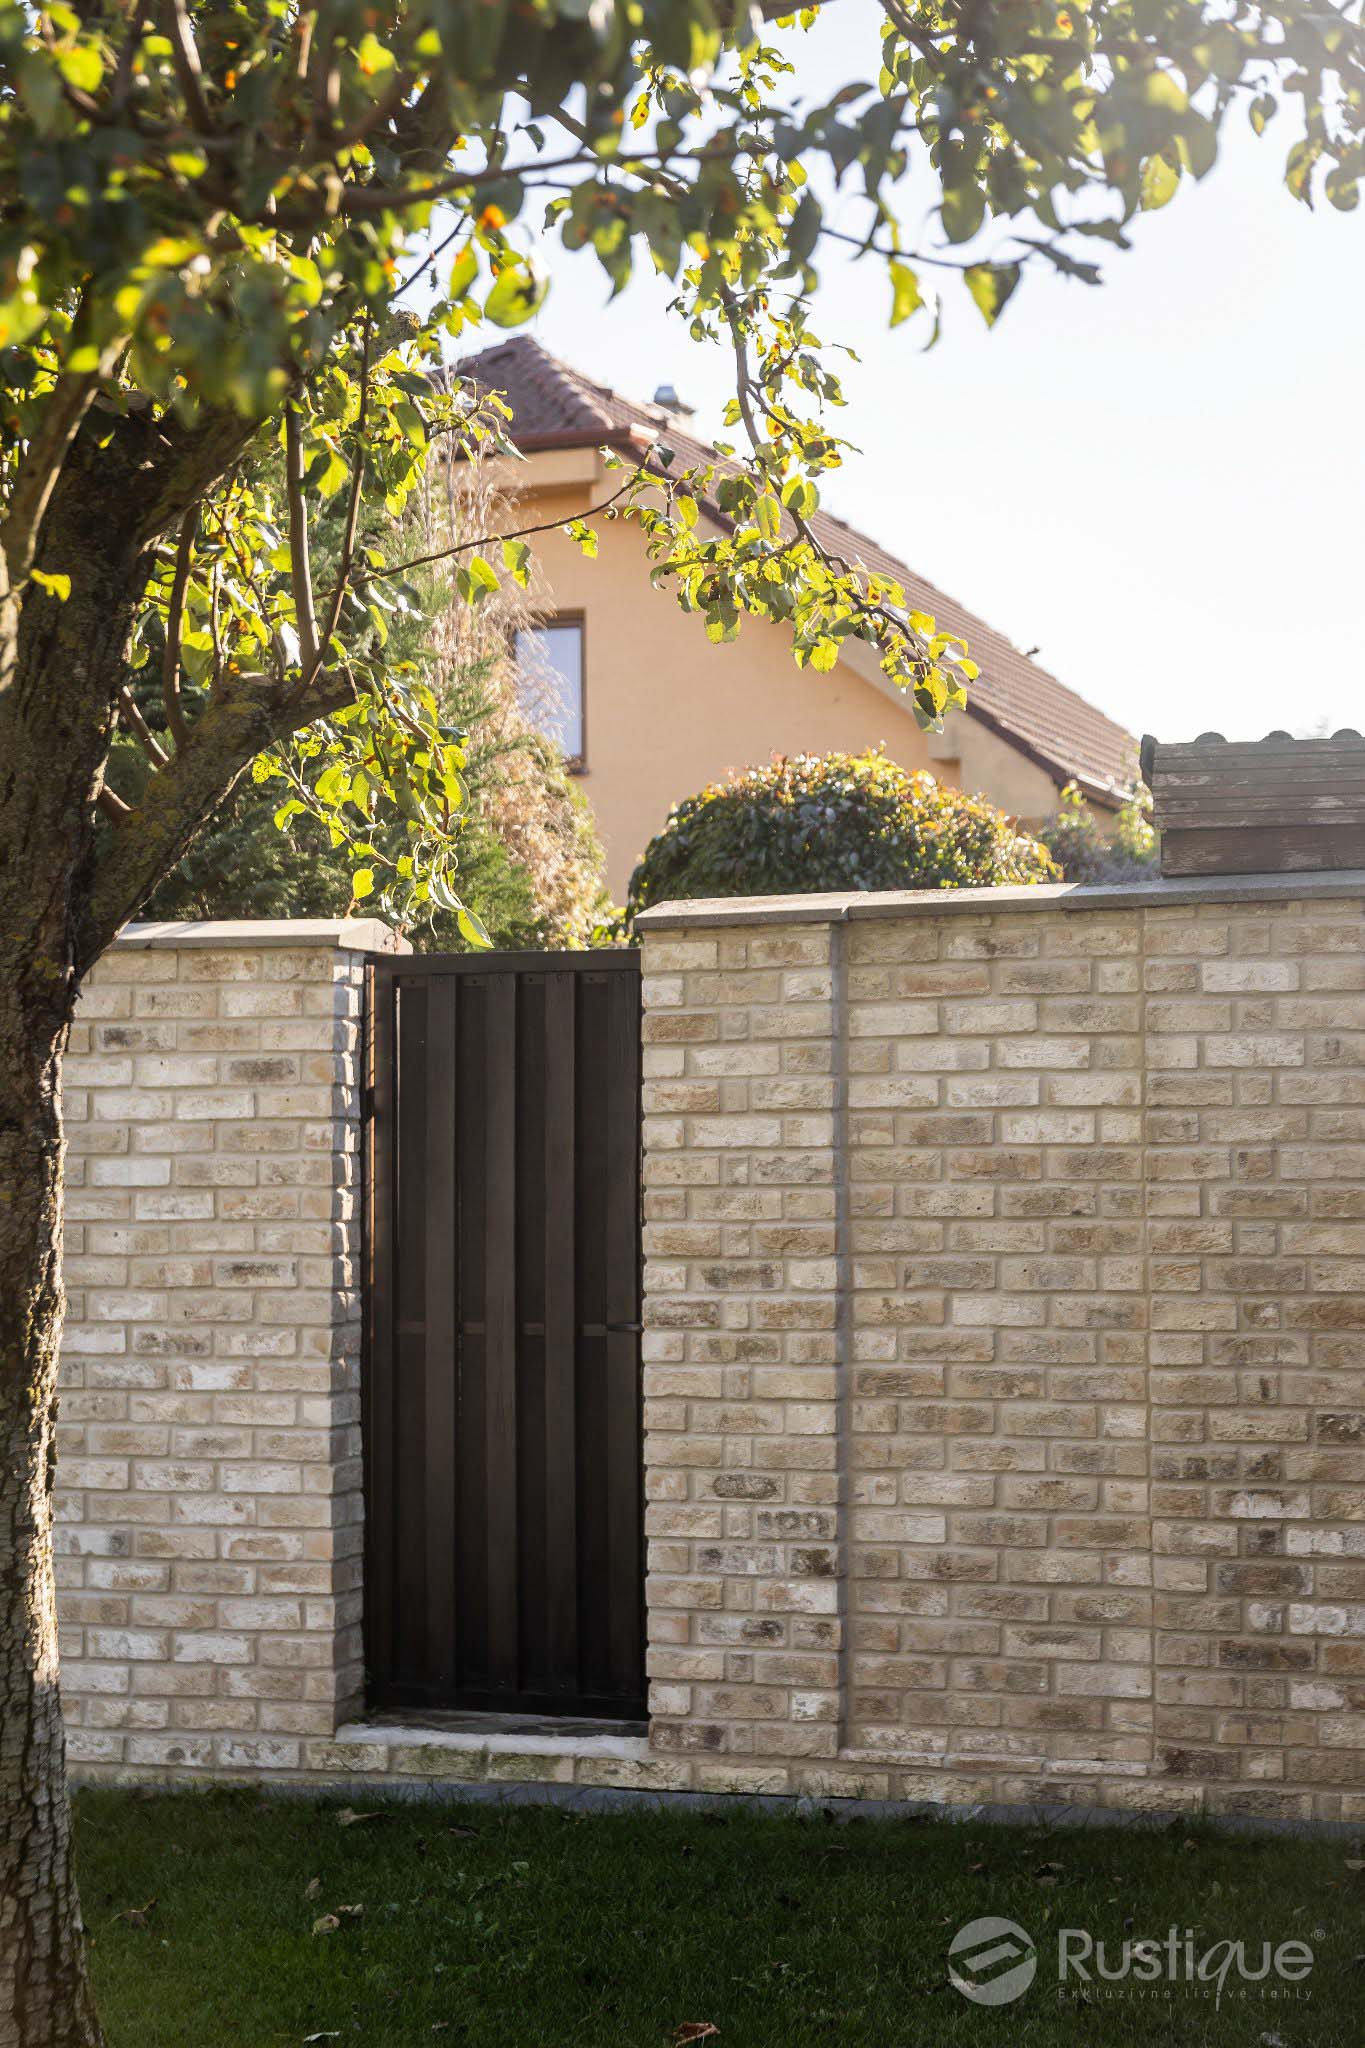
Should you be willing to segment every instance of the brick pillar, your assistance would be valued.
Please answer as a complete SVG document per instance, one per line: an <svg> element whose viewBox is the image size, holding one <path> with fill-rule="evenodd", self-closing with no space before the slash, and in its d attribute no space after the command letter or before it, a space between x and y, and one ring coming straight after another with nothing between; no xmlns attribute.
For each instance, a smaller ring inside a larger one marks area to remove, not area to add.
<svg viewBox="0 0 1365 2048"><path fill-rule="evenodd" d="M359 1068L365 955L397 942L375 921L134 925L95 968L80 1002L65 1071L67 1324L63 1358L58 1480L58 1561L64 1697L72 1762L124 1772L295 1770L305 1737L329 1735L360 1699Z"/></svg>
<svg viewBox="0 0 1365 2048"><path fill-rule="evenodd" d="M795 921L727 931L721 914L714 929L690 934L649 933L644 940L646 1292L646 1461L650 1556L648 1585L652 1747L694 1757L700 1789L791 1790L792 1778L774 1759L833 1759L839 1746L841 1617L836 1089L829 923Z"/></svg>

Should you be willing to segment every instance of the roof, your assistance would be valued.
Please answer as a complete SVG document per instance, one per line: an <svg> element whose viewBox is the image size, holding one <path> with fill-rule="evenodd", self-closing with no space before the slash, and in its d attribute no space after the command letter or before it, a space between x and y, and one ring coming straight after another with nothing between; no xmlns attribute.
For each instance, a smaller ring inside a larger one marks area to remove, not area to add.
<svg viewBox="0 0 1365 2048"><path fill-rule="evenodd" d="M932 614L940 628L961 636L981 673L968 689L968 714L1023 753L1061 784L1074 778L1099 803L1115 807L1135 782L1137 744L1134 736L1015 647L1009 639L868 536L822 509L811 521L822 543L868 570L889 576L903 586L909 606ZM512 412L511 436L524 453L555 447L611 444L640 457L662 436L686 464L717 462L716 450L687 431L676 415L656 405L638 403L594 381L550 353L533 337L520 335L464 358L457 369L505 398Z"/></svg>

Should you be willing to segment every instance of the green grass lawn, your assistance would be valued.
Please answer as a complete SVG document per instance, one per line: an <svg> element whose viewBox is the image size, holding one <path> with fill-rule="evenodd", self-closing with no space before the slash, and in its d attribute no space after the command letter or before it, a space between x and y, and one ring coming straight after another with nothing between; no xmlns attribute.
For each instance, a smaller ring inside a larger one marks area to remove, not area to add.
<svg viewBox="0 0 1365 2048"><path fill-rule="evenodd" d="M1286 2044L1286 2048L1358 2048L1365 2039L1365 1874L1350 1840L1219 1836L1194 1830L1062 1829L770 1817L746 1809L569 1815L565 1810L360 1802L361 1822L343 1824L344 1805L220 1793L165 1797L87 1790L78 1799L77 1847L95 1978L112 2048L190 2048L335 2040L378 2048L567 2048L666 2048L718 2028L717 2048L803 2048L824 2042L894 2048L945 2043ZM1193 1929L1198 1952L1221 1940L1306 1942L1315 1955L1310 1974L1275 1997L1230 1975L1218 2011L1210 1988L1091 1984L1087 2006L1058 2003L1056 1929L1083 1928L1117 1952L1125 1937L1164 1936L1171 1925ZM985 1915L1015 1920L1038 1942L1038 1976L1017 2002L991 2009L970 2003L947 1981L947 1947L961 1924Z"/></svg>

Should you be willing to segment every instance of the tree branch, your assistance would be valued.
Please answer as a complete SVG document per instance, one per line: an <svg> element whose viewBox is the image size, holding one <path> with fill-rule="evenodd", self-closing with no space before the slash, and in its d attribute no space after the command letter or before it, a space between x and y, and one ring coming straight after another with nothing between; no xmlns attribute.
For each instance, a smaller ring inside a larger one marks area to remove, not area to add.
<svg viewBox="0 0 1365 2048"><path fill-rule="evenodd" d="M264 426L269 415L246 415L230 404L218 407L202 407L188 423L167 415L154 424L154 443L145 460L138 509L139 531L148 539L156 538L184 516L230 470Z"/></svg>
<svg viewBox="0 0 1365 2048"><path fill-rule="evenodd" d="M188 727L184 715L179 686L181 633L184 604L194 547L199 527L199 509L197 505L187 512L181 524L172 583L168 601L162 671L162 695L168 723L177 748L183 747L188 737Z"/></svg>
<svg viewBox="0 0 1365 2048"><path fill-rule="evenodd" d="M422 186L405 187L388 185L343 187L336 211L343 217L406 209L436 202L459 192L473 192L490 183L497 183L508 174L504 164L477 169L453 171ZM626 175L644 176L665 171L672 164L702 164L720 159L732 159L736 152L731 143L712 143L693 150L632 151L610 161L581 152L542 161L533 159L513 167L529 191L549 173L561 170L602 170L608 161L611 168ZM293 221L297 216L284 207L279 217Z"/></svg>
<svg viewBox="0 0 1365 2048"><path fill-rule="evenodd" d="M120 689L119 696L120 713L146 753L155 770L163 769L170 758L148 725L130 688L126 685Z"/></svg>
<svg viewBox="0 0 1365 2048"><path fill-rule="evenodd" d="M292 703L282 703L278 683L267 675L240 675L216 698L210 698L194 725L187 744L170 757L164 770L151 777L136 810L120 809L132 829L118 832L92 876L77 937L77 972L83 973L157 884L183 857L196 833L233 788L248 764L274 742L326 715L349 696L349 683Z"/></svg>
<svg viewBox="0 0 1365 2048"><path fill-rule="evenodd" d="M0 529L0 543L7 557L11 582L16 586L27 576L35 557L42 520L67 453L99 386L123 347L123 336L107 344L94 370L77 374L66 371L58 376L46 401L39 424L22 456L7 515Z"/></svg>
<svg viewBox="0 0 1365 2048"><path fill-rule="evenodd" d="M212 134L217 129L203 94L201 64L184 0L167 0L163 10L168 38L171 45L172 61L193 127L199 134Z"/></svg>
<svg viewBox="0 0 1365 2048"><path fill-rule="evenodd" d="M286 448L286 490L289 520L289 543L292 587L300 647L301 666L305 674L315 674L318 662L319 647L311 569L307 515L303 484L302 440L298 408L292 403L285 408Z"/></svg>
<svg viewBox="0 0 1365 2048"><path fill-rule="evenodd" d="M364 439L368 407L372 322L367 313L363 332L357 425L357 444L353 461L348 505L336 582L329 604L326 627L319 640L311 670L305 666L302 687L305 692L311 689L327 657L338 626L345 595L353 568L362 490L365 454Z"/></svg>
<svg viewBox="0 0 1365 2048"><path fill-rule="evenodd" d="M571 519L554 518L510 531L488 534L395 564L363 570L358 580L363 583L391 576L503 540L512 540L563 528L579 519L587 519L600 515L614 505L635 485L641 473L637 468L610 497Z"/></svg>
<svg viewBox="0 0 1365 2048"><path fill-rule="evenodd" d="M367 139L376 129L386 126L406 102L417 81L412 72L399 71L387 90L368 109L330 137L330 144L337 150L351 148Z"/></svg>

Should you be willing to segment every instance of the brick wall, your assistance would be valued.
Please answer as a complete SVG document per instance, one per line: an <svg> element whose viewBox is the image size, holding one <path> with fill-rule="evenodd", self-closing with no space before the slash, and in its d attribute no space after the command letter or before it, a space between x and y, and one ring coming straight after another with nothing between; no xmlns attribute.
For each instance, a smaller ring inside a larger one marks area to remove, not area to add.
<svg viewBox="0 0 1365 2048"><path fill-rule="evenodd" d="M1076 894L1048 891L690 906L645 917L648 1481L653 1749L693 1759L699 1786L1362 1820L1365 1800L1365 880L1307 876Z"/></svg>
<svg viewBox="0 0 1365 2048"><path fill-rule="evenodd" d="M290 1771L307 1763L308 1738L328 1737L360 1697L360 1474L358 1428L358 1064L365 951L393 946L382 925L326 924L137 927L100 962L82 995L66 1065L65 1274L68 1308L61 1381L57 1536L64 1703L72 1763L137 1771Z"/></svg>
<svg viewBox="0 0 1365 2048"><path fill-rule="evenodd" d="M651 1708L650 1737L484 1734L361 1726L356 1090L364 949L389 943L381 927L166 928L116 946L85 992L67 1070L67 1333L59 1475L63 1679L73 1761L89 1775L478 1782L1081 1806L1365 1822L1365 877L1311 876L1077 892L1047 890L680 906L645 922L646 1386Z"/></svg>

